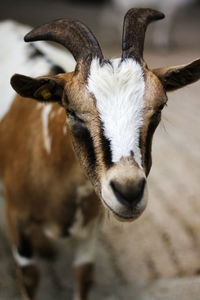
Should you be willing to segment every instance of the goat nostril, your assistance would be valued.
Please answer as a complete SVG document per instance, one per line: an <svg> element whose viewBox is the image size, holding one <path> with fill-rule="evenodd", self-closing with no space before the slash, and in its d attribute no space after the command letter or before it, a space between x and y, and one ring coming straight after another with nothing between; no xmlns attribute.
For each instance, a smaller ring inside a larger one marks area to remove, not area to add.
<svg viewBox="0 0 200 300"><path fill-rule="evenodd" d="M117 198L117 199L124 198L124 196L122 191L122 187L117 181L113 181L113 179L110 183L112 189L114 193Z"/></svg>
<svg viewBox="0 0 200 300"><path fill-rule="evenodd" d="M141 200L143 195L146 182L146 180L145 179L141 179L140 181L131 185L123 185L116 181L112 180L110 183L110 185L118 201L125 205L137 205Z"/></svg>

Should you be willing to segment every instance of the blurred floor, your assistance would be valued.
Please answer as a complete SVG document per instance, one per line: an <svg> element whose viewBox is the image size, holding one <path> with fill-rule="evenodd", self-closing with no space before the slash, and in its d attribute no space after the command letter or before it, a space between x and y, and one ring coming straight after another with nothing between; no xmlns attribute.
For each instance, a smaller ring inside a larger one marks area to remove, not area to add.
<svg viewBox="0 0 200 300"><path fill-rule="evenodd" d="M91 295L91 299L100 300L117 300L121 299L144 300L200 300L200 279L198 275L200 270L200 108L200 82L169 95L168 107L164 111L162 121L154 137L153 156L153 166L149 180L149 202L147 210L139 220L130 224L120 224L112 220L107 220L100 235L97 257L97 264L96 271L97 283ZM34 3L20 0L16 2L18 10L12 1L8 0L1 11L0 19L10 17L33 25L59 17L75 14L89 25L103 38L99 25L94 23L100 8L81 8L70 6L66 12L64 0L57 9L56 1L48 0L41 2L37 0ZM146 60L150 66L172 65L186 63L198 57L200 52L199 20L196 11L193 11L193 15L184 13L178 17L175 35L179 47L171 52L146 51ZM45 275L38 299L48 300L59 299L71 299L72 287L71 277L69 264L70 260L70 251L67 246L65 251L62 250L59 260L53 264L43 263L43 271ZM20 299L14 275L14 267L7 241L3 231L0 231L0 300ZM115 43L104 43L106 54L114 56L119 55L120 47ZM37 5L41 6L36 17L35 13ZM27 13L27 5L29 5L29 13ZM46 15L44 20L44 10Z"/></svg>

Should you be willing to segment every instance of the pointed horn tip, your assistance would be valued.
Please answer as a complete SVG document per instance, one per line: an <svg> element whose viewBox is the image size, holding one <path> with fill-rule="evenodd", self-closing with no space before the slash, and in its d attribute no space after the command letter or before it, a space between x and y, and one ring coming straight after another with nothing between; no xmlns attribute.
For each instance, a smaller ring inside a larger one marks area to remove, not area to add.
<svg viewBox="0 0 200 300"><path fill-rule="evenodd" d="M36 38L33 33L33 30L31 31L24 36L24 40L25 42L29 42L36 41Z"/></svg>
<svg viewBox="0 0 200 300"><path fill-rule="evenodd" d="M42 31L45 29L48 33L45 34L51 36L51 32L49 30L49 26L55 26L55 27L59 25L59 26L63 24L64 26L65 24L68 25L66 23L70 24L74 24L83 25L82 23L76 20L72 19L62 18L58 18L60 19L53 20L52 22L41 25L38 26L34 28L24 36L24 41L27 42L31 42L38 41L44 38Z"/></svg>
<svg viewBox="0 0 200 300"><path fill-rule="evenodd" d="M161 12L157 11L156 10L154 16L153 14L153 19L156 20L160 20L165 18L165 14Z"/></svg>
<svg viewBox="0 0 200 300"><path fill-rule="evenodd" d="M24 40L25 42L29 42L32 41L31 38L30 33L29 33L24 36Z"/></svg>
<svg viewBox="0 0 200 300"><path fill-rule="evenodd" d="M16 73L15 74L14 73L10 79L10 83L12 84L15 79L19 78L20 74Z"/></svg>
<svg viewBox="0 0 200 300"><path fill-rule="evenodd" d="M140 15L145 16L150 20L154 21L152 20L160 20L164 18L165 18L165 14L159 11L153 9L147 8L133 8L129 9L125 16L125 18L129 16L130 17L131 15L140 16Z"/></svg>

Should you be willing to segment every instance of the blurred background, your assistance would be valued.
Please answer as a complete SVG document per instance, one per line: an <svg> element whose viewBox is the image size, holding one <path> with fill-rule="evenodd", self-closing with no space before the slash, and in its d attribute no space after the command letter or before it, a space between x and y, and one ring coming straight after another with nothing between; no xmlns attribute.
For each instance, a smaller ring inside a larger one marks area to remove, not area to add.
<svg viewBox="0 0 200 300"><path fill-rule="evenodd" d="M169 95L168 107L164 111L162 121L154 136L153 151L153 166L149 178L149 199L148 208L140 219L130 224L120 224L112 220L106 220L100 234L97 255L96 277L97 282L91 295L91 299L118 300L124 299L151 300L200 300L200 148L200 82ZM200 56L200 0L194 0L72 0L0 0L0 21L8 19L33 26L63 17L81 20L91 28L102 46L105 56L112 57L117 57L121 55L121 36L123 17L127 10L132 7L149 7L165 12L166 19L149 26L146 36L145 59L150 67L156 67L187 63ZM43 270L45 277L41 285L39 299L71 299L72 286L69 263L70 251L66 242L66 251L62 247L62 241L59 260L51 264L44 263ZM2 224L0 234L0 300L20 299L19 293L15 279L14 266L3 226L3 202L1 199L1 216ZM3 62L0 54L0 67Z"/></svg>

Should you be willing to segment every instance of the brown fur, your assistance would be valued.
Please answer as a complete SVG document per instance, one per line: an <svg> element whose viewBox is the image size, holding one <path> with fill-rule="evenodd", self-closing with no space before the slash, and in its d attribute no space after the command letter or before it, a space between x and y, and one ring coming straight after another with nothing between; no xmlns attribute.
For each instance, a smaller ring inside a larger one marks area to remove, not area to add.
<svg viewBox="0 0 200 300"><path fill-rule="evenodd" d="M6 127L6 135L2 135L5 152L2 151L3 160L4 164L1 170L1 175L4 179L4 184L5 194L9 205L14 206L20 219L21 213L23 219L34 218L39 221L61 223L63 219L72 219L75 212L75 200L77 196L77 187L86 183L87 180L83 174L74 156L69 135L64 136L63 130L66 120L64 110L56 104L53 105L50 115L49 122L49 131L52 141L51 154L47 153L44 147L41 118L41 109L37 109L37 103L31 100L16 99L13 104L9 112L2 121L1 127L2 133ZM96 215L95 208L95 204L93 204L94 210L94 215ZM66 212L65 209L64 203L67 207Z"/></svg>
<svg viewBox="0 0 200 300"><path fill-rule="evenodd" d="M52 246L50 241L42 232L42 228L50 228L55 235L60 236L70 233L68 231L75 221L75 215L78 208L81 209L83 216L83 227L100 214L99 201L94 192L82 196L78 194L78 187L88 184L88 180L83 174L72 149L69 133L65 134L66 120L64 109L57 104L53 104L49 117L49 133L52 142L51 147L51 153L47 153L44 145L41 116L42 108L38 108L35 101L22 98L18 95L12 105L8 113L0 123L0 136L1 148L0 153L1 175L4 185L4 193L6 201L7 222L10 235L11 242L16 248L20 246L20 239L19 226L30 239L34 251L46 257L53 254ZM26 273L24 268L20 273L26 282ZM33 283L33 287L38 285Z"/></svg>

